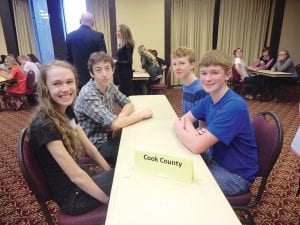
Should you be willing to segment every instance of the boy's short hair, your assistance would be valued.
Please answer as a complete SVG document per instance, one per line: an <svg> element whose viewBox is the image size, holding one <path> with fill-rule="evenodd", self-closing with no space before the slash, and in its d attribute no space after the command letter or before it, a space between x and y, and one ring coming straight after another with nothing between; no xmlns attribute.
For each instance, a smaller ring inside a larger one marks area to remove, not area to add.
<svg viewBox="0 0 300 225"><path fill-rule="evenodd" d="M171 58L187 57L189 62L191 63L195 62L195 51L191 48L184 47L181 47L177 48L173 53L172 51Z"/></svg>
<svg viewBox="0 0 300 225"><path fill-rule="evenodd" d="M262 52L269 51L270 53L270 47L267 46L263 48Z"/></svg>
<svg viewBox="0 0 300 225"><path fill-rule="evenodd" d="M243 52L244 51L240 48L237 48L233 50L233 55L235 56L237 51L240 50Z"/></svg>
<svg viewBox="0 0 300 225"><path fill-rule="evenodd" d="M114 68L115 63L113 58L109 55L102 51L100 52L95 52L91 54L89 59L88 62L88 68L91 74L92 73L93 75L93 65L99 62L108 62L110 63L112 68Z"/></svg>
<svg viewBox="0 0 300 225"><path fill-rule="evenodd" d="M221 51L217 50L213 50L204 54L204 55L199 62L199 67L205 67L213 65L217 66L217 65L222 67L223 68L225 72L227 72L231 69L232 63L232 61L230 57L226 54Z"/></svg>

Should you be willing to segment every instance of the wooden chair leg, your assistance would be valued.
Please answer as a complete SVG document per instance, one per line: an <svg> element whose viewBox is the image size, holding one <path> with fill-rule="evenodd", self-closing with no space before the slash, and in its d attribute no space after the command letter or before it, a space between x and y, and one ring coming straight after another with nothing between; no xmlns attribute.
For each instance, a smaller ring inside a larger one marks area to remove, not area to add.
<svg viewBox="0 0 300 225"><path fill-rule="evenodd" d="M3 96L3 101L5 108L8 108L8 103L7 100L8 102L8 97L6 93L4 93Z"/></svg>

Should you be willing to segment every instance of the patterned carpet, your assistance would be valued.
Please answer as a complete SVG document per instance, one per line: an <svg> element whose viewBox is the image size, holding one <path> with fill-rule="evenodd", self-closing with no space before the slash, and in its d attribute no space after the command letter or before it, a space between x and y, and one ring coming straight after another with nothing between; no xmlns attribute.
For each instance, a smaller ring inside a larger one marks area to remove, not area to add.
<svg viewBox="0 0 300 225"><path fill-rule="evenodd" d="M291 150L290 145L297 128L300 124L300 117L298 113L299 107L297 102L281 102L277 103L271 102L263 102L248 100L248 104L252 118L261 111L270 110L276 112L280 117L284 126L284 140L282 152L273 170L261 203L256 209L251 210L257 225L299 225L300 197L296 197L295 194L299 184L299 177L298 168L300 168L299 158ZM0 111L0 122L1 126L0 143L0 224L23 224L46 224L41 211L33 195L27 186L18 167L15 154L16 140L19 130L27 125L28 121L32 114L33 109L26 108L19 111L14 111L6 110ZM178 115L180 115L181 89L167 89L166 94L175 110ZM51 209L55 212L57 208L54 203L50 203Z"/></svg>

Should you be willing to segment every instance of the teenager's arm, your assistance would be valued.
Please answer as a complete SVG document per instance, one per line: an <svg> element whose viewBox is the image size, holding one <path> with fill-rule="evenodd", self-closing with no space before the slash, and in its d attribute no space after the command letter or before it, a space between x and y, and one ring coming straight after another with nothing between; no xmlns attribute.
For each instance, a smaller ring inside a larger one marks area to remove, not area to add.
<svg viewBox="0 0 300 225"><path fill-rule="evenodd" d="M107 162L100 153L97 149L91 142L88 138L85 133L79 125L77 125L76 130L80 141L87 155L89 156L96 162L106 171L111 169L110 165Z"/></svg>
<svg viewBox="0 0 300 225"><path fill-rule="evenodd" d="M277 64L281 62L279 62L277 61L273 66L271 69L271 71L277 71Z"/></svg>
<svg viewBox="0 0 300 225"><path fill-rule="evenodd" d="M145 110L135 113L133 113L129 115L118 116L112 123L110 127L112 131L115 131L133 124L146 119L151 118L153 113L152 112L150 109L143 109Z"/></svg>
<svg viewBox="0 0 300 225"><path fill-rule="evenodd" d="M258 68L254 68L250 66L246 66L246 69L249 71L254 71L252 72L259 70Z"/></svg>
<svg viewBox="0 0 300 225"><path fill-rule="evenodd" d="M259 67L260 65L260 59L259 58L255 60L251 66L254 67Z"/></svg>
<svg viewBox="0 0 300 225"><path fill-rule="evenodd" d="M274 60L274 58L272 58L266 63L268 64L265 64L263 69L268 69L272 64Z"/></svg>
<svg viewBox="0 0 300 225"><path fill-rule="evenodd" d="M96 184L86 172L79 167L67 151L62 142L63 141L52 141L47 144L47 148L61 168L70 179L73 183L74 183L81 189L93 197L104 203L108 203L109 197L102 191L100 187L96 185Z"/></svg>
<svg viewBox="0 0 300 225"><path fill-rule="evenodd" d="M128 103L122 107L121 111L118 115L118 117L122 117L130 115L134 110L134 107L132 103L130 102Z"/></svg>
<svg viewBox="0 0 300 225"><path fill-rule="evenodd" d="M212 134L207 130L199 135L199 134L196 129L192 129L191 124L195 123L195 119L191 112L190 112L183 116L183 117L176 120L174 126L175 133L176 133L179 139L185 147L186 147L192 152L196 154L198 154L204 152L212 146L218 142L218 139Z"/></svg>
<svg viewBox="0 0 300 225"><path fill-rule="evenodd" d="M291 58L288 58L283 64L279 63L275 66L277 66L277 71L278 71L282 72L285 71L292 66L293 66L293 62Z"/></svg>
<svg viewBox="0 0 300 225"><path fill-rule="evenodd" d="M193 115L190 110L189 112L188 112L181 117L180 120L185 120L185 130L188 132L193 133L197 133L197 131L194 126L194 125L197 120Z"/></svg>

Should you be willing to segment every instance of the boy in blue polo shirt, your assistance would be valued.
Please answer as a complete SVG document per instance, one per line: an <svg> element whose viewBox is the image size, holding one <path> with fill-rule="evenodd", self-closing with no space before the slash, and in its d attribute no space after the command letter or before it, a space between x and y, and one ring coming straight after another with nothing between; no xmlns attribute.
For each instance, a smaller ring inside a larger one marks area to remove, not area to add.
<svg viewBox="0 0 300 225"><path fill-rule="evenodd" d="M174 128L176 133L181 142L191 151L196 154L205 153L208 148L212 149L211 156L207 163L211 172L225 195L233 195L242 193L248 190L252 182L255 180L258 169L257 154L257 148L254 134L247 106L244 100L227 86L227 80L230 78L231 58L225 54L216 50L205 53L199 63L200 73L200 79L204 89L209 94L190 111L180 118L175 121ZM198 129L194 128L193 123L198 120L206 122L206 128Z"/></svg>
<svg viewBox="0 0 300 225"><path fill-rule="evenodd" d="M182 114L184 114L191 110L201 99L207 95L202 86L200 80L196 77L194 72L195 62L195 53L193 49L185 47L180 47L175 50L171 55L171 63L172 69L176 77L182 81L182 91L183 89L182 98Z"/></svg>

